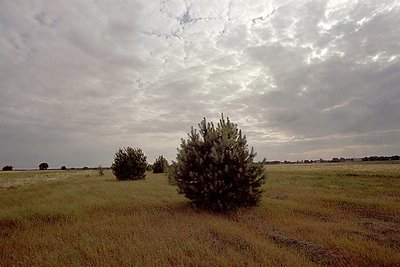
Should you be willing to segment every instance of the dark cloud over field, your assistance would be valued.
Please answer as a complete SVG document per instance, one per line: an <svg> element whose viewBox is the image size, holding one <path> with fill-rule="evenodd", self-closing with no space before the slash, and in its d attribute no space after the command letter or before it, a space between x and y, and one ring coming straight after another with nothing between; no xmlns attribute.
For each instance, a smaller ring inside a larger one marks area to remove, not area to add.
<svg viewBox="0 0 400 267"><path fill-rule="evenodd" d="M177 0L151 1L4 1L0 2L0 164L12 164L16 167L34 167L45 160L53 167L110 164L115 150L121 146L142 147L152 162L160 153L173 160L181 138L204 117L216 120L222 111L241 127L261 158L282 159L330 158L336 156L357 156L400 153L400 5L398 1L234 1Z"/></svg>

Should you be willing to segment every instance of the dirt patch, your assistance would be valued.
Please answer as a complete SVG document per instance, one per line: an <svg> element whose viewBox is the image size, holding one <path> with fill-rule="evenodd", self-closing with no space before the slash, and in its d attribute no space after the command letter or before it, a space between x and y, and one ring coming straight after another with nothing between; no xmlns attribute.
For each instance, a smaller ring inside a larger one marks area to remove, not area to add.
<svg viewBox="0 0 400 267"><path fill-rule="evenodd" d="M375 234L367 233L359 231L354 231L351 233L355 236L357 236L367 240L371 240L376 242L382 245L385 245L390 247L398 251L400 251L400 237L398 236L385 236L381 234Z"/></svg>
<svg viewBox="0 0 400 267"><path fill-rule="evenodd" d="M66 223L71 221L72 220L72 216L70 216L63 214L35 214L26 218L29 220L37 223L44 224L53 224Z"/></svg>
<svg viewBox="0 0 400 267"><path fill-rule="evenodd" d="M333 222L334 220L330 217L325 215L318 212L306 210L296 210L295 212L305 217L309 217L317 220L323 222Z"/></svg>
<svg viewBox="0 0 400 267"><path fill-rule="evenodd" d="M380 210L382 209L376 204L368 203L363 203L355 202L348 200L341 200L337 201L327 201L328 205L335 207L343 211L350 212L361 217L366 218L384 221L387 222L400 223L400 218L384 212Z"/></svg>
<svg viewBox="0 0 400 267"><path fill-rule="evenodd" d="M222 233L217 231L211 230L209 233L212 238L213 242L213 247L224 247L222 248L230 247L234 249L239 251L244 250L248 250L252 249L252 247L250 243L243 239L238 236L233 236Z"/></svg>
<svg viewBox="0 0 400 267"><path fill-rule="evenodd" d="M287 247L293 248L305 254L312 261L320 264L331 265L345 265L346 261L343 255L342 255L337 251L331 249L325 248L314 243L309 241L299 240L295 238L289 236L281 232L275 232L267 236L278 244Z"/></svg>
<svg viewBox="0 0 400 267"><path fill-rule="evenodd" d="M398 224L392 223L387 222L383 221L368 219L364 219L359 222L359 224L374 231L380 232L384 234L391 233L400 233L400 228Z"/></svg>

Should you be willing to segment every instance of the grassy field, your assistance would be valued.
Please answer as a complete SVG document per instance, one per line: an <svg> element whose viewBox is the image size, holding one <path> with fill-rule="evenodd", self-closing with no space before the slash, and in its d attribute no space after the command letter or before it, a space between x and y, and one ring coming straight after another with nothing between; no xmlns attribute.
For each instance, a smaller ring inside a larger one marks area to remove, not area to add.
<svg viewBox="0 0 400 267"><path fill-rule="evenodd" d="M34 265L49 266L70 265L145 266L164 265L220 266L314 266L318 265L355 266L400 266L400 164L353 163L349 164L274 165L265 166L268 177L262 202L259 207L243 210L227 215L220 215L202 211L198 212L193 210L186 199L176 193L176 188L168 184L165 175L148 173L144 181L117 181L109 170L105 172L105 176L99 177L96 171L64 171L0 172L0 266Z"/></svg>

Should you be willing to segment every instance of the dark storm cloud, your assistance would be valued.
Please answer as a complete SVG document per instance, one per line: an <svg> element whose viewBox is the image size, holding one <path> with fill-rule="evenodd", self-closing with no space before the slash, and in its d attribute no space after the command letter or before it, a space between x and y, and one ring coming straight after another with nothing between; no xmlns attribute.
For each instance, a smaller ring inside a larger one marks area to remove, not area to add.
<svg viewBox="0 0 400 267"><path fill-rule="evenodd" d="M395 1L221 1L213 3L206 1L103 1L40 1L29 3L14 1L0 2L0 164L12 164L16 167L34 167L42 161L49 161L51 167L66 165L109 165L116 148L124 146L139 146L146 151L151 161L161 153L173 159L180 139L205 116L215 121L223 111L244 130L261 158L278 159L293 159L399 153L400 60L400 5Z"/></svg>

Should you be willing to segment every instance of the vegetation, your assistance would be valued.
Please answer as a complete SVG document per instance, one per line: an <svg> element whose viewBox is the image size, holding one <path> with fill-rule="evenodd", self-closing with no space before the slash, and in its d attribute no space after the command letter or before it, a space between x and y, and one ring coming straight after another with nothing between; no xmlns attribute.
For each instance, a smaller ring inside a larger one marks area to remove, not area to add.
<svg viewBox="0 0 400 267"><path fill-rule="evenodd" d="M161 154L155 161L153 165L153 173L164 173L165 171L166 166L168 166L168 162Z"/></svg>
<svg viewBox="0 0 400 267"><path fill-rule="evenodd" d="M3 171L12 171L13 170L13 166L9 165L7 165L3 167L2 170Z"/></svg>
<svg viewBox="0 0 400 267"><path fill-rule="evenodd" d="M61 169L62 170L67 170L66 166L62 166Z"/></svg>
<svg viewBox="0 0 400 267"><path fill-rule="evenodd" d="M114 161L111 167L114 174L118 180L133 180L144 179L147 165L147 158L144 154L141 149L128 147L123 149L120 148L115 154Z"/></svg>
<svg viewBox="0 0 400 267"><path fill-rule="evenodd" d="M222 117L216 128L213 123L207 123L205 118L199 125L199 133L192 128L191 132L188 140L182 140L181 147L178 152L174 173L179 192L183 194L190 199L196 208L208 209L220 212L225 212L239 207L256 205L260 200L262 191L260 186L263 184L265 177L262 163L254 163L255 154L252 149L248 149L246 138L237 127L237 125L230 122L229 118L226 120Z"/></svg>
<svg viewBox="0 0 400 267"><path fill-rule="evenodd" d="M146 180L139 180L133 185L116 182L111 171L105 169L105 176L99 177L96 170L80 170L17 171L0 173L0 259L3 266L56 266L124 265L147 266L317 266L325 265L344 266L400 266L400 164L341 163L295 165L265 165L268 176L260 205L252 209L241 209L224 215L194 211L183 196L176 193L176 187L168 185L166 177L162 174L147 173Z"/></svg>
<svg viewBox="0 0 400 267"><path fill-rule="evenodd" d="M102 166L100 164L98 167L98 176L104 176L104 171Z"/></svg>
<svg viewBox="0 0 400 267"><path fill-rule="evenodd" d="M364 161L381 161L396 160L400 160L400 156L399 155L396 155L392 156L375 156L365 157L361 160Z"/></svg>
<svg viewBox="0 0 400 267"><path fill-rule="evenodd" d="M171 165L166 165L165 168L165 173L167 177L169 185L177 185L175 170L176 170L176 163L174 162L173 161Z"/></svg>
<svg viewBox="0 0 400 267"><path fill-rule="evenodd" d="M146 171L151 171L152 173L153 169L153 165L152 164L148 164L146 168Z"/></svg>
<svg viewBox="0 0 400 267"><path fill-rule="evenodd" d="M48 163L43 163L39 164L39 170L47 170L49 166Z"/></svg>

